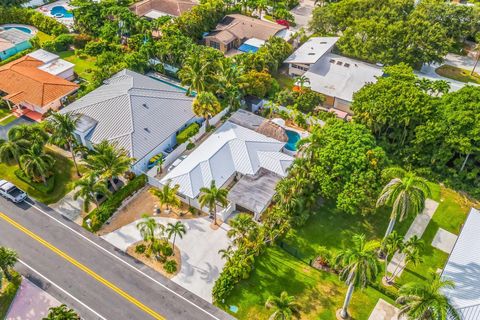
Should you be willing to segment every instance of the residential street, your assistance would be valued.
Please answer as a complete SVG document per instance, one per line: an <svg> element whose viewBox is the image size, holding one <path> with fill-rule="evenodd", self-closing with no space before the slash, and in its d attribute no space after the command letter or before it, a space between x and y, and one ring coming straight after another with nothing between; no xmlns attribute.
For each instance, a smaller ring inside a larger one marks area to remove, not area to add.
<svg viewBox="0 0 480 320"><path fill-rule="evenodd" d="M87 232L47 207L39 204L31 205L33 200L18 206L0 198L0 245L13 248L18 252L20 260L17 268L23 275L61 301L76 309L84 319L232 319L232 317L131 258L124 255L105 241Z"/></svg>

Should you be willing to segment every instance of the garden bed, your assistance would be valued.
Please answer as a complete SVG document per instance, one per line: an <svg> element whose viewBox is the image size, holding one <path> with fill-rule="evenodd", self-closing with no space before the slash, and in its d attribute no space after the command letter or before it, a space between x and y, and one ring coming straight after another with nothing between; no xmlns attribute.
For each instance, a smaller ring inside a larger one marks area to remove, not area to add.
<svg viewBox="0 0 480 320"><path fill-rule="evenodd" d="M172 260L176 262L177 266L176 271L172 273L168 273L165 269L163 263L157 260L152 256L148 257L144 254L136 252L135 248L139 245L146 245L146 241L140 241L133 244L127 248L126 252L131 256L160 273L167 278L171 278L177 274L180 270L181 264L181 255L179 250L177 246L175 246L174 252L173 256L168 257L166 261Z"/></svg>
<svg viewBox="0 0 480 320"><path fill-rule="evenodd" d="M21 275L14 271L11 271L12 277L13 277L11 282L8 282L5 277L2 281L2 285L0 288L0 319L6 319L6 316L11 304L13 301L20 286L22 279Z"/></svg>
<svg viewBox="0 0 480 320"><path fill-rule="evenodd" d="M460 68L448 65L443 65L435 70L436 73L441 76L458 81L466 83L471 82L475 83L480 84L480 75L477 73L473 73L475 74L471 75L471 70L462 69Z"/></svg>

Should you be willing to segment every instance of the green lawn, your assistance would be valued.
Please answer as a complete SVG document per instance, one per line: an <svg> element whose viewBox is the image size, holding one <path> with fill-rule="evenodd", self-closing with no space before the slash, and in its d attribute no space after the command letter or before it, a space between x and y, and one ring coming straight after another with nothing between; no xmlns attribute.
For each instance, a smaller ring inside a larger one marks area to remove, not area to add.
<svg viewBox="0 0 480 320"><path fill-rule="evenodd" d="M338 211L332 203L327 202L311 217L303 227L290 231L285 240L286 248L291 254L279 248L271 249L258 258L252 276L238 285L225 304L239 306L239 313L234 315L240 319L267 319L269 314L263 305L270 294L278 294L284 289L291 295L295 295L301 304L305 319L334 319L333 312L341 306L346 286L338 280L338 276L313 269L298 259L299 258L307 262L315 257L322 246L333 251L337 250L350 243L353 233L363 233L370 239L381 239L387 227L390 213L388 209L380 209L376 214L365 217L349 215ZM395 294L400 285L410 281L423 281L431 270L442 269L449 255L434 248L430 245L439 227L458 234L472 204L454 191L431 183L432 193L431 198L440 203L423 237L426 247L423 257L425 262L416 267L409 265L396 285L385 290ZM393 301L372 287L362 291L357 291L354 295L350 311L356 319L367 319L379 297L391 302ZM402 234L406 233L414 218L410 218L396 224L395 230ZM381 286L379 275L377 286Z"/></svg>
<svg viewBox="0 0 480 320"><path fill-rule="evenodd" d="M75 64L74 71L82 78L88 81L92 81L93 71L96 67L94 65L96 58L88 56L84 59L83 59L76 55L74 51L63 51L63 52L56 53L63 59Z"/></svg>
<svg viewBox="0 0 480 320"><path fill-rule="evenodd" d="M287 75L280 73L275 73L273 76L278 82L279 83L281 88L284 89L282 88L292 89L292 88L294 85L294 79L292 78Z"/></svg>
<svg viewBox="0 0 480 320"><path fill-rule="evenodd" d="M11 114L11 110L10 110L6 107L0 107L0 119L4 118L5 117L10 114Z"/></svg>
<svg viewBox="0 0 480 320"><path fill-rule="evenodd" d="M0 319L5 319L10 306L12 302L21 283L21 277L17 272L12 272L13 278L11 282L7 282L6 277L3 281L3 286L0 286Z"/></svg>
<svg viewBox="0 0 480 320"><path fill-rule="evenodd" d="M41 31L38 31L36 35L38 38L41 45L47 41L50 41L54 39L56 37L47 34Z"/></svg>
<svg viewBox="0 0 480 320"><path fill-rule="evenodd" d="M435 70L435 72L441 76L462 82L471 82L480 84L480 75L477 73L473 73L475 74L471 75L471 70L469 70L463 69L448 65L443 65Z"/></svg>
<svg viewBox="0 0 480 320"><path fill-rule="evenodd" d="M62 198L73 189L72 181L77 178L76 175L74 166L72 161L55 152L49 151L49 152L55 159L54 173L55 177L55 185L52 191L48 195L34 188L27 183L19 179L14 172L18 169L18 165L10 164L0 163L0 178L5 179L13 183L23 190L28 193L28 195L43 203L48 204L54 203Z"/></svg>

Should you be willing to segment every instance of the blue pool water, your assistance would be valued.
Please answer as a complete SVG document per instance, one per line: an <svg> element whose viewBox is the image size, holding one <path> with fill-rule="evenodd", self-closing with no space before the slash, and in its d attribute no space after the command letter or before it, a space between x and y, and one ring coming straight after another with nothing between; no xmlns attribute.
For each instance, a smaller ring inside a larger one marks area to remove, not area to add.
<svg viewBox="0 0 480 320"><path fill-rule="evenodd" d="M25 27L21 27L17 26L13 27L12 26L8 27L1 27L6 30L11 29L13 28L21 31L25 33L31 34L32 32L29 28Z"/></svg>
<svg viewBox="0 0 480 320"><path fill-rule="evenodd" d="M288 141L285 146L286 149L292 151L297 151L297 145L296 147L297 142L301 139L300 135L297 132L289 130L285 130L286 133L288 137Z"/></svg>
<svg viewBox="0 0 480 320"><path fill-rule="evenodd" d="M237 49L240 51L248 53L254 53L258 51L259 49L260 48L247 44L243 44Z"/></svg>
<svg viewBox="0 0 480 320"><path fill-rule="evenodd" d="M54 16L60 18L72 18L73 16L74 15L65 8L66 7L60 6L56 6L52 8L50 12L52 16Z"/></svg>

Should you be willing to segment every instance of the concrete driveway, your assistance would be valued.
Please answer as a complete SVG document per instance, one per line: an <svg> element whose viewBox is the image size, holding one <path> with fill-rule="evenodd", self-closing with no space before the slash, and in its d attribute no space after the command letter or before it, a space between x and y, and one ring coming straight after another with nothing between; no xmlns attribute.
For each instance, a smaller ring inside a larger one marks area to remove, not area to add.
<svg viewBox="0 0 480 320"><path fill-rule="evenodd" d="M224 265L224 261L218 253L220 249L228 248L229 240L227 236L227 232L230 227L224 223L217 231L210 228L211 221L206 218L197 218L195 219L179 219L186 227L187 231L186 235L181 239L177 237L175 245L180 249L181 255L181 268L179 273L171 279L171 280L207 301L212 303L212 292L213 286L221 271ZM140 219L101 237L124 252L129 246L138 241L143 240L136 226ZM169 218L155 217L158 222L165 225L168 223L175 223L178 219Z"/></svg>
<svg viewBox="0 0 480 320"><path fill-rule="evenodd" d="M299 5L292 9L290 12L294 15L295 19L296 26L291 28L294 30L298 30L304 26L306 30L307 29L309 21L311 20L313 10L315 6L314 1L310 0L300 0L300 1Z"/></svg>

